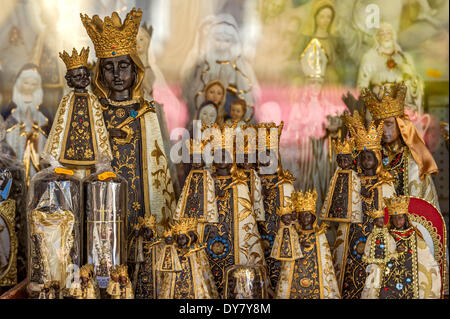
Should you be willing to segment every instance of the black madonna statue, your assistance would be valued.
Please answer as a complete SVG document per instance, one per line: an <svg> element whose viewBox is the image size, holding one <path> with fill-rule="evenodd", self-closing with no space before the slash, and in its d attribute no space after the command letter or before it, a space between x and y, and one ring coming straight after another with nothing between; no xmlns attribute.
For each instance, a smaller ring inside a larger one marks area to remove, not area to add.
<svg viewBox="0 0 450 319"><path fill-rule="evenodd" d="M143 98L142 84L144 77L144 67L136 52L136 39L142 15L142 10L133 8L126 16L123 24L117 12L113 12L111 17L105 17L103 21L96 14L91 18L86 15L81 14L81 20L89 36L93 42L98 60L95 65L93 80L96 94L102 104L104 120L109 133L109 137L113 156L112 167L116 173L127 179L128 183L128 231L138 222L138 217L144 217L145 213L156 215L157 228L160 233L175 210L176 201L171 177L168 167L168 159L165 153L164 143L161 132L161 125L155 112L154 101L148 101Z"/></svg>

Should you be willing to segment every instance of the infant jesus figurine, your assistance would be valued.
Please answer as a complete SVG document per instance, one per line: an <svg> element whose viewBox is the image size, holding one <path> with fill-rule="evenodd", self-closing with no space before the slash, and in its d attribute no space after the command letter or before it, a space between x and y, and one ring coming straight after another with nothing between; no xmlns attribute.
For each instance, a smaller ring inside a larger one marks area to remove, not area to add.
<svg viewBox="0 0 450 319"><path fill-rule="evenodd" d="M226 120L226 124L231 125L236 125L236 127L239 127L246 124L244 117L246 113L247 107L247 103L243 100L239 99L232 102L231 101L230 110L230 119Z"/></svg>
<svg viewBox="0 0 450 319"><path fill-rule="evenodd" d="M362 260L368 264L366 271L367 275L364 288L361 295L361 299L378 299L379 291L382 286L385 268L385 265L393 258L397 258L398 252L402 252L403 247L397 248L395 240L390 233L384 222L384 210L376 210L371 213L371 217L373 218L374 227L372 231L369 235L366 242L364 253Z"/></svg>
<svg viewBox="0 0 450 319"><path fill-rule="evenodd" d="M89 52L89 48L83 48L80 53L74 48L70 57L67 52L60 53L60 57L65 63L67 68L67 72L65 76L67 83L73 90L63 97L58 108L48 139L43 152L52 156L65 166L75 170L81 179L83 178L87 169L93 168L96 162L102 157L112 160L112 154L109 142L108 132L105 125L101 106L96 96L87 90L90 83L90 75L87 67L87 63Z"/></svg>

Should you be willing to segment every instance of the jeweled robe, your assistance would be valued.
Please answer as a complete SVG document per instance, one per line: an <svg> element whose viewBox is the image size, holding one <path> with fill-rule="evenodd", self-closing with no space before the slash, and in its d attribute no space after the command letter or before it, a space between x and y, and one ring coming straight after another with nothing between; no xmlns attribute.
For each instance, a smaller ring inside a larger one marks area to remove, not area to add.
<svg viewBox="0 0 450 319"><path fill-rule="evenodd" d="M439 266L426 243L416 232L415 228L411 227L403 231L391 229L391 233L395 240L397 245L401 245L406 248L405 252L399 254L398 258L386 264L382 287L380 289L378 298L383 299L439 299L441 294L441 278Z"/></svg>
<svg viewBox="0 0 450 319"><path fill-rule="evenodd" d="M225 273L226 268L233 265L242 264L264 264L264 255L260 241L260 236L253 211L251 203L249 191L245 181L238 181L230 175L228 176L215 176L215 187L216 197L219 219L218 223L206 225L203 238L206 247L206 251L213 276L219 292L222 293L224 287ZM216 194L225 193L222 197Z"/></svg>
<svg viewBox="0 0 450 319"><path fill-rule="evenodd" d="M284 180L278 173L273 175L260 175L262 188L262 193L265 194L265 190L269 190L269 196L264 195L264 205L265 221L257 223L263 244L264 256L268 266L270 281L273 289L276 287L279 278L281 262L270 257L271 252L273 245L279 226L280 218L277 212L281 206L287 206L286 198L289 198L294 190L292 182Z"/></svg>
<svg viewBox="0 0 450 319"><path fill-rule="evenodd" d="M205 252L204 248L194 244L192 248L182 249L177 248L176 251L169 250L177 255L170 258L178 258L181 266L181 271L175 272L165 272L163 276L161 289L158 298L161 299L213 299L218 298L218 294L217 289L213 280Z"/></svg>
<svg viewBox="0 0 450 319"><path fill-rule="evenodd" d="M332 261L330 249L325 235L326 227L321 227L306 231L298 228L299 233L298 238L299 242L304 241L310 245L308 248L302 247L302 258L291 261L282 261L280 275L280 279L276 288L276 299L340 299L340 295Z"/></svg>
<svg viewBox="0 0 450 319"><path fill-rule="evenodd" d="M437 193L434 183L430 175L425 175L423 181L420 180L420 172L418 166L407 147L405 146L402 151L397 154L390 161L383 149L382 154L384 169L391 173L391 174L395 179L394 184L397 195L403 195L421 198L427 201L433 205L438 209L440 209Z"/></svg>
<svg viewBox="0 0 450 319"><path fill-rule="evenodd" d="M340 285L341 293L343 299L360 299L362 291L364 287L366 278L366 269L367 265L362 259L367 238L372 231L373 227L373 220L368 214L369 212L383 208L383 198L387 198L395 195L395 191L392 185L383 183L377 186L368 193L372 196L368 199L361 198L361 208L359 213L351 224L343 223L339 226L336 240L334 248L334 257L335 263L342 265L342 269L339 273L338 281ZM378 176L361 176L361 192L363 189L367 190L378 182Z"/></svg>
<svg viewBox="0 0 450 319"><path fill-rule="evenodd" d="M62 164L67 166L79 168L92 168L96 162L102 157L112 160L112 155L108 135L104 121L101 106L95 95L89 92L85 93L77 93L73 91L64 96L60 103L48 138L43 152L52 156ZM81 173L81 178L86 174Z"/></svg>
<svg viewBox="0 0 450 319"><path fill-rule="evenodd" d="M210 172L205 169L192 169L189 173L185 181L177 206L173 219L178 220L181 218L196 218L198 222L198 227L197 231L200 235L199 242L203 242L204 226L205 228L206 223L217 223L218 219L217 206L215 196L215 184Z"/></svg>
<svg viewBox="0 0 450 319"><path fill-rule="evenodd" d="M158 119L152 104L146 101L142 102L128 101L120 103L108 101L108 105L104 108L103 115L107 129L114 128L127 119L131 118L129 125L131 137L127 142L110 136L110 143L113 155L112 166L114 172L126 179L128 183L128 230L138 222L138 217L144 217L146 211L156 216L158 232L162 232L162 227L167 224L172 213L175 209L176 202L170 172L168 168L168 159L165 153ZM137 119L137 112L148 105L149 111Z"/></svg>

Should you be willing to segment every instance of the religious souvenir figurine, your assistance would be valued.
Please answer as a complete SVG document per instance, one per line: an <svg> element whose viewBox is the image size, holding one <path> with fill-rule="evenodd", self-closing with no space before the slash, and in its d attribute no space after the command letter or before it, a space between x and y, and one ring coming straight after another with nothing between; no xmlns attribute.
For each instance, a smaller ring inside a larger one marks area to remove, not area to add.
<svg viewBox="0 0 450 319"><path fill-rule="evenodd" d="M70 283L74 267L81 267L82 251L82 233L83 212L81 192L81 181L75 176L73 171L61 167L55 159L48 156L43 159L51 165L37 174L32 179L28 193L27 217L29 254L28 261L28 292L32 298L36 297L44 284L50 281L58 283L62 294L65 295L70 287L66 286Z"/></svg>
<svg viewBox="0 0 450 319"><path fill-rule="evenodd" d="M377 299L383 280L385 268L388 262L397 257L397 248L396 243L385 224L385 214L384 210L376 210L370 214L373 219L373 229L367 238L364 252L362 259L367 265L366 272L367 276L364 288L361 294L361 299Z"/></svg>
<svg viewBox="0 0 450 319"><path fill-rule="evenodd" d="M154 102L145 100L142 89L142 82L145 75L145 69L136 52L136 38L142 16L142 11L133 8L126 16L123 23L117 12L112 13L112 17L105 17L103 21L95 14L92 19L86 15L81 15L81 20L89 36L93 42L98 60L95 65L93 82L96 89L94 93L99 99L102 106L105 123L109 133L109 140L113 154L112 167L115 173L126 179L128 183L128 231L137 223L139 216L144 217L145 213L152 214L156 217L158 233L162 232L176 208L176 201L169 166L169 162L165 152L165 142L161 133L161 124L155 111Z"/></svg>
<svg viewBox="0 0 450 319"><path fill-rule="evenodd" d="M347 138L342 143L338 140L333 140L333 145L335 150L338 167L330 183L327 195L324 202L320 216L321 220L339 222L349 222L357 215L360 208L360 180L353 168L353 157L352 155L354 144L353 138Z"/></svg>
<svg viewBox="0 0 450 319"><path fill-rule="evenodd" d="M156 272L157 258L160 256L162 239L159 238L156 231L156 221L155 216L151 215L144 218L140 217L137 225L135 225L133 236L134 237L128 250L128 263L133 265L131 272L133 274L132 281L136 299L157 299L157 292L160 282L160 274Z"/></svg>
<svg viewBox="0 0 450 319"><path fill-rule="evenodd" d="M431 174L438 174L438 168L432 155L426 146L423 139L418 131L405 112L405 97L407 93L407 86L403 83L391 83L383 86L378 96L368 89L364 89L361 94L364 102L376 122L384 121L383 136L381 142L382 162L385 170L391 173L395 179L394 183L397 195L402 195L418 197L427 201L439 209L439 203L437 194Z"/></svg>
<svg viewBox="0 0 450 319"><path fill-rule="evenodd" d="M386 22L381 22L375 36L375 44L362 56L360 64L357 82L358 89L367 89L381 97L385 93L382 87L384 85L395 82L399 83L403 82L405 86L405 90L402 103L406 103L408 107L419 112L423 112L423 102L424 86L418 72L415 70L414 63L410 55L403 51L399 45L396 38L396 33L392 25ZM389 109L393 106L384 105Z"/></svg>
<svg viewBox="0 0 450 319"><path fill-rule="evenodd" d="M215 172L213 176L215 183L215 190L219 219L218 223L206 225L203 238L204 242L207 246L206 250L211 268L220 295L222 295L225 282L225 271L228 266L239 264L264 264L264 256L257 227L257 223L254 214L249 190L246 183L246 177L244 173L238 170L234 161L235 156L229 146L234 145L233 128L215 125L214 127L216 134L212 142L212 148L215 152L214 161Z"/></svg>
<svg viewBox="0 0 450 319"><path fill-rule="evenodd" d="M245 174L247 178L246 182L250 192L250 196L252 203L253 209L257 222L265 222L265 217L264 204L262 192L261 179L256 171L257 165L257 131L254 125L250 124L246 124L241 127L242 130L236 132L236 160L238 169ZM238 140L243 133L243 139ZM256 132L253 136L252 132ZM241 142L243 142L243 146L241 146Z"/></svg>
<svg viewBox="0 0 450 319"><path fill-rule="evenodd" d="M224 84L219 80L214 80L206 84L203 94L204 96L203 101L201 101L196 103L196 108L199 112L201 107L204 102L209 101L213 102L217 107L217 118L216 122L220 125L224 123L225 112L224 103L225 105L226 91ZM198 95L197 93L196 97L197 99Z"/></svg>
<svg viewBox="0 0 450 319"><path fill-rule="evenodd" d="M297 220L297 216L293 211L292 204L285 207L281 207L279 211L280 219L281 220L279 230L275 239L274 243L270 257L277 260L286 261L294 261L298 259L303 257L300 245L298 234L294 224Z"/></svg>
<svg viewBox="0 0 450 319"><path fill-rule="evenodd" d="M225 277L226 283L224 290L224 299L268 299L267 286L267 278L265 266L260 265L235 265L227 268Z"/></svg>
<svg viewBox="0 0 450 319"><path fill-rule="evenodd" d="M127 266L121 265L116 265L115 267L110 269L109 274L110 272L110 279L106 291L110 295L111 299L134 299L134 295L131 282L129 279L128 274Z"/></svg>
<svg viewBox="0 0 450 319"><path fill-rule="evenodd" d="M438 264L435 259L421 232L413 225L410 219L408 210L410 198L407 196L395 196L384 200L389 214L389 220L388 224L389 230L395 241L399 252L398 258L388 262L386 266L382 283L378 296L379 299L439 299L441 295L441 275Z"/></svg>
<svg viewBox="0 0 450 319"><path fill-rule="evenodd" d="M291 197L293 211L297 214L298 224L296 225L298 233L298 240L301 248L302 258L282 261L280 278L276 290L275 298L280 299L340 299L340 294L332 262L330 250L326 236L325 236L327 224L323 223L319 227L317 222L316 207L317 194L315 190L302 193L301 191L293 193Z"/></svg>
<svg viewBox="0 0 450 319"><path fill-rule="evenodd" d="M93 168L95 163L102 157L112 160L112 155L109 143L107 130L103 118L102 108L96 96L87 90L90 83L90 75L87 67L87 63L89 52L89 48L82 48L79 54L74 47L71 57L66 51L60 53L60 57L64 62L67 68L66 78L67 84L73 90L64 96L59 105L51 131L43 152L49 154L58 160L62 165L76 170L80 178L84 178L86 174L85 170Z"/></svg>
<svg viewBox="0 0 450 319"><path fill-rule="evenodd" d="M268 276L269 274L272 289L275 289L279 278L281 262L270 257L271 252L275 238L279 229L280 217L277 212L280 208L288 205L288 199L294 190L293 182L295 179L288 170L283 170L279 153L279 142L284 124L283 122L278 126L274 123L262 123L255 126L258 130L258 142L261 143L260 132L265 131L266 140L262 147L258 144L258 158L259 174L261 181L265 217L263 222L258 222L258 228L261 236L265 259L268 265ZM274 165L276 169L274 170L269 169L270 165ZM275 154L277 158L271 158L271 153ZM277 135L274 136L272 131L276 131ZM265 162L263 158L267 159Z"/></svg>
<svg viewBox="0 0 450 319"><path fill-rule="evenodd" d="M178 221L182 218L195 218L198 223L198 227L197 231L200 237L199 242L203 242L204 227L208 223L217 223L219 220L215 195L215 186L214 181L209 170L205 168L205 164L202 157L204 147L209 141L203 140L190 139L188 147L192 159L191 163L192 167L185 181L177 206L173 219Z"/></svg>
<svg viewBox="0 0 450 319"><path fill-rule="evenodd" d="M230 109L230 117L226 122L226 124L233 125L237 125L235 126L239 127L246 124L245 118L244 117L246 113L247 106L245 101L240 99L238 99L231 102Z"/></svg>
<svg viewBox="0 0 450 319"><path fill-rule="evenodd" d="M395 193L392 176L384 170L381 161L381 141L383 129L383 122L376 126L373 120L366 129L362 118L356 109L352 116L345 114L344 120L351 135L355 141L357 168L359 174L361 205L356 207L349 228L347 223L342 223L338 229L336 241L334 246L335 254L335 264L341 265L338 279L341 289L341 294L344 299L360 299L366 278L365 270L367 265L362 259L367 239L373 228L373 220L369 213L383 208L383 198L390 197Z"/></svg>
<svg viewBox="0 0 450 319"><path fill-rule="evenodd" d="M87 263L94 265L96 279L103 295L109 280L109 269L117 265L124 265L127 261L127 222L126 218L127 208L127 181L120 176L114 173L107 159L103 158L96 166L96 173L90 175L83 180L83 188L85 196L84 203L85 223L84 230L86 242L85 243L85 256Z"/></svg>
<svg viewBox="0 0 450 319"><path fill-rule="evenodd" d="M172 229L164 231L164 241L165 243L162 249L159 257L157 263L156 270L159 272L168 273L170 274L163 274L162 277L166 275L171 276L170 273L183 271L182 269L178 255L175 245L174 235Z"/></svg>
<svg viewBox="0 0 450 319"><path fill-rule="evenodd" d="M79 273L79 278L80 282L76 282L72 283L69 294L76 299L97 299L101 296L97 295L95 280L91 276L91 269L90 265L85 265L80 268Z"/></svg>
<svg viewBox="0 0 450 319"><path fill-rule="evenodd" d="M6 139L8 143L14 150L19 161L23 162L25 169L27 186L36 172L40 170L39 156L44 148L49 131L52 124L52 117L49 111L42 105L43 97L43 91L41 83L41 76L36 66L32 64L26 64L20 71L13 89L12 99L6 110L2 110L2 115L7 123L7 132Z"/></svg>
<svg viewBox="0 0 450 319"><path fill-rule="evenodd" d="M176 248L176 254L181 267L181 271L171 272L165 272L162 281L161 289L158 298L161 299L214 299L218 298L218 294L204 250L205 246L198 244L197 225L197 220L194 218L182 218L172 226L172 231Z"/></svg>

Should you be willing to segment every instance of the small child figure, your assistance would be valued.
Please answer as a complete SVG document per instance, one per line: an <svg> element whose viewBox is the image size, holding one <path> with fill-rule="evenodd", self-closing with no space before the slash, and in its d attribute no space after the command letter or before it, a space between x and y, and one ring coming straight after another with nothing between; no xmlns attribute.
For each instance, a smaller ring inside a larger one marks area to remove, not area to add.
<svg viewBox="0 0 450 319"><path fill-rule="evenodd" d="M378 295L383 281L384 270L387 263L389 261L393 258L397 258L396 245L395 239L393 238L384 222L385 215L384 210L377 210L370 213L373 220L374 227L367 239L364 252L362 259L367 264L366 271L367 275L364 288L361 295L361 299L378 299Z"/></svg>
<svg viewBox="0 0 450 319"><path fill-rule="evenodd" d="M236 124L236 128L246 124L244 117L246 113L247 107L247 105L245 101L240 99L237 99L232 102L230 106L230 116L231 118L226 121L226 124L231 125Z"/></svg>
<svg viewBox="0 0 450 319"><path fill-rule="evenodd" d="M59 161L61 164L78 169L77 173L82 179L85 175L84 170L92 167L101 156L112 160L112 154L109 142L107 129L105 125L101 106L96 96L87 90L90 83L90 75L87 67L87 63L89 52L89 48L83 48L80 53L74 48L70 57L67 52L60 53L60 57L65 63L67 68L67 72L65 76L67 83L73 90L62 98L59 106L46 144L43 153L49 154Z"/></svg>
<svg viewBox="0 0 450 319"><path fill-rule="evenodd" d="M123 265L117 265L114 269L111 266L110 275L110 280L107 287L107 292L111 297L111 299L134 299L134 295L131 282L128 277L127 271L128 267Z"/></svg>
<svg viewBox="0 0 450 319"><path fill-rule="evenodd" d="M280 219L281 221L278 232L273 245L272 250L270 257L278 260L285 261L293 261L303 257L300 245L298 234L295 228L294 224L297 219L296 213L293 213L291 205L282 207L279 211Z"/></svg>
<svg viewBox="0 0 450 319"><path fill-rule="evenodd" d="M79 272L80 282L76 282L72 283L70 290L70 295L77 299L99 299L99 295L97 290L98 286L96 286L96 282L93 277L92 271L93 269L92 264L82 266Z"/></svg>

